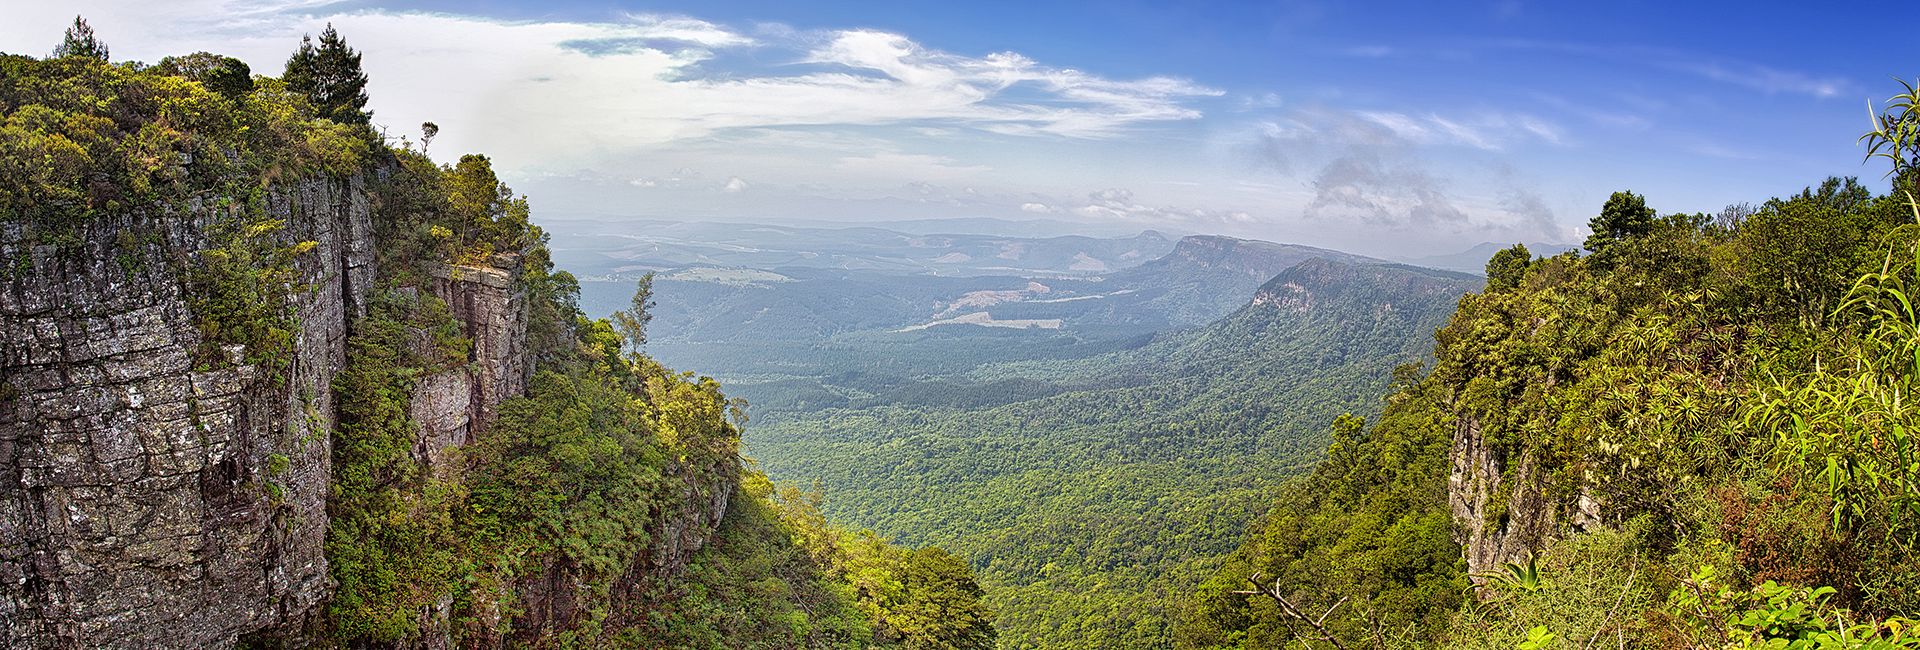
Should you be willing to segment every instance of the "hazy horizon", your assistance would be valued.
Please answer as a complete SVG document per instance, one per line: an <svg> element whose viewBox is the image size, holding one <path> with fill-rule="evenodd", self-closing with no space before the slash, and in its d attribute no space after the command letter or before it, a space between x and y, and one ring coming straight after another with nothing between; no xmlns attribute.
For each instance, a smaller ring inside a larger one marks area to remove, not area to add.
<svg viewBox="0 0 1920 650"><path fill-rule="evenodd" d="M1609 191L1631 188L1664 212L1700 212L1792 193L1829 175L1857 175L1884 187L1851 143L1866 124L1861 105L1880 99L1899 46L1857 34L1889 11L1734 5L1558 7L1512 0L1431 7L1409 2L1363 9L1313 1L1195 8L1154 3L970 6L664 2L645 5L332 1L134 3L92 0L70 3L12 3L0 28L0 51L43 56L75 14L86 14L120 61L205 50L240 57L259 74L276 75L300 38L332 23L365 57L375 125L416 139L423 120L442 127L431 153L444 162L471 151L491 155L508 183L531 198L537 218L581 214L740 222L1050 218L1109 233L1116 227L1224 234L1398 257L1457 251L1487 241L1577 242Z"/></svg>

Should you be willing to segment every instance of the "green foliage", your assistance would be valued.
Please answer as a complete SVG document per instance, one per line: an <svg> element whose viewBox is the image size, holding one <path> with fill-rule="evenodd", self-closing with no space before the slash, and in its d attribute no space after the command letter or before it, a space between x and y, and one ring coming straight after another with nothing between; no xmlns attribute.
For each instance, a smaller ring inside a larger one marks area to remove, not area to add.
<svg viewBox="0 0 1920 650"><path fill-rule="evenodd" d="M307 98L316 116L342 124L366 125L372 114L364 110L369 98L365 90L368 79L361 68L361 54L351 48L329 22L322 33L319 46L315 47L310 37L304 36L299 47L287 62L282 77L290 90Z"/></svg>
<svg viewBox="0 0 1920 650"><path fill-rule="evenodd" d="M240 59L204 52L199 52L188 55L162 58L156 66L156 70L198 82L211 91L229 99L238 101L255 88L250 67Z"/></svg>
<svg viewBox="0 0 1920 650"><path fill-rule="evenodd" d="M1645 205L1645 198L1630 191L1614 192L1603 206L1601 212L1589 222L1591 233L1584 246L1597 259L1593 263L1603 268L1611 264L1612 253L1616 244L1649 234L1654 228L1655 211Z"/></svg>
<svg viewBox="0 0 1920 650"><path fill-rule="evenodd" d="M651 319L654 274L650 272L641 276L637 282L630 309L615 313L612 318L616 328L620 331L631 349L637 351L643 348L647 342L646 328Z"/></svg>
<svg viewBox="0 0 1920 650"><path fill-rule="evenodd" d="M1546 650L1558 647L1557 641L1558 637L1543 626L1535 626L1528 631L1526 639L1516 647L1520 650Z"/></svg>
<svg viewBox="0 0 1920 650"><path fill-rule="evenodd" d="M497 178L487 157L475 154L461 156L457 164L444 171L448 210L444 223L454 234L455 259L463 264L483 261L496 252L520 252L540 236L539 231L528 222L530 210L525 197L517 195Z"/></svg>
<svg viewBox="0 0 1920 650"><path fill-rule="evenodd" d="M1252 574L1281 576L1278 587L1316 613L1345 598L1377 613L1383 586L1322 567L1393 566L1338 553L1409 534L1339 526L1318 538L1300 534L1305 520L1359 518L1385 499L1401 517L1427 512L1446 522L1446 463L1489 457L1497 477L1451 475L1491 484L1479 533L1503 535L1534 555L1470 577L1478 584L1466 602L1407 602L1401 617L1441 621L1398 637L1346 622L1356 614L1331 613L1327 626L1351 645L1393 646L1405 642L1462 647L1912 647L1911 622L1895 614L1920 611L1920 572L1914 545L1920 534L1920 457L1911 396L1920 385L1920 324L1911 293L1920 276L1920 250L1907 223L1916 207L1903 196L1878 196L1852 179L1834 179L1712 224L1703 215L1656 216L1636 194L1615 193L1596 220L1587 258L1563 256L1515 266L1512 255L1490 261L1488 291L1467 297L1437 339L1435 370L1424 381L1400 383L1380 424L1361 442L1337 423L1334 446L1299 495L1287 494L1230 564L1201 590L1187 643L1212 647L1274 647L1305 639L1295 620L1237 600L1230 586ZM1904 191L1912 167L1914 104L1897 97L1868 137L1870 154L1895 161L1896 191ZM1430 441L1395 460L1433 488L1407 497L1393 466L1367 465L1350 498L1339 468L1357 448Z"/></svg>
<svg viewBox="0 0 1920 650"><path fill-rule="evenodd" d="M452 588L463 570L454 520L465 487L433 474L412 453L419 433L408 412L414 386L431 368L411 348L411 331L439 329L448 323L446 311L427 307L434 299L408 299L408 294L388 293L372 300L367 316L358 321L348 343L348 366L334 379L341 419L333 441L333 472L328 501L329 526L326 547L330 573L337 585L328 611L335 638L350 640L395 641L417 633L420 613Z"/></svg>
<svg viewBox="0 0 1920 650"><path fill-rule="evenodd" d="M1738 590L1721 583L1713 565L1704 565L1672 591L1663 612L1671 616L1684 639L1696 647L1804 649L1853 648L1895 649L1920 647L1920 634L1915 634L1917 621L1896 617L1880 620L1864 619L1831 603L1835 590L1828 587L1811 588L1786 586L1768 580L1748 590Z"/></svg>
<svg viewBox="0 0 1920 650"><path fill-rule="evenodd" d="M789 500L758 473L746 473L728 506L728 513L708 545L693 557L684 580L655 586L646 598L654 603L645 622L624 636L636 646L672 648L744 648L860 647L872 644L874 621L863 608L853 584L846 579L838 536L806 501Z"/></svg>
<svg viewBox="0 0 1920 650"><path fill-rule="evenodd" d="M966 565L939 548L903 549L867 531L851 533L830 525L818 509L819 495L787 487L777 489L756 471L746 475L714 540L695 557L685 580L660 587L648 597L655 602L648 623L623 637L655 647L702 648L890 647L935 650L983 650L994 646L993 614L981 601L981 591Z"/></svg>
<svg viewBox="0 0 1920 650"><path fill-rule="evenodd" d="M1464 563L1452 539L1451 516L1445 509L1446 452L1452 437L1429 400L1439 385L1409 365L1395 371L1395 396L1371 431L1357 418L1336 419L1327 458L1309 475L1292 482L1248 540L1220 570L1200 586L1195 613L1181 625L1180 643L1191 648L1277 648L1297 639L1315 639L1314 631L1298 623L1265 596L1239 594L1250 575L1274 576L1274 588L1306 612L1333 611L1325 625L1347 643L1397 645L1437 636L1467 587Z"/></svg>
<svg viewBox="0 0 1920 650"><path fill-rule="evenodd" d="M563 570L580 617L541 637L563 645L639 644L708 647L882 646L975 648L991 645L991 620L967 567L929 553L909 553L870 536L859 543L827 526L812 503L791 494L771 499L764 479L749 474L713 542L682 581L657 581L635 563L663 551L662 525L692 515L738 478L739 405L709 379L671 371L628 347L608 320L586 321L574 305L578 290L570 275L553 270L541 232L526 222L526 202L497 181L483 156L442 168L409 151L394 152L401 168L380 185L379 226L392 245L381 250L385 292L355 328L350 363L336 385L343 423L336 435L328 553L338 590L329 611L333 637L343 643L394 642L417 638L434 603L452 602L450 628L457 637L503 626L519 612L516 584ZM495 421L469 444L434 458L415 457L418 425L408 419L417 382L435 373L464 372L471 348L442 302L405 283L427 281L430 263L477 256L497 245L522 252L518 284L528 296L528 351L539 369L524 394L499 404ZM643 284L622 321L645 322L649 305ZM894 590L862 587L857 574ZM450 236L457 228L474 236L470 241Z"/></svg>
<svg viewBox="0 0 1920 650"><path fill-rule="evenodd" d="M232 94L236 87L219 87L216 93L206 84L226 77L202 71L194 56L170 66L111 65L87 56L40 60L8 55L0 56L0 218L57 227L106 213L151 210L177 215L193 207L192 196L249 206L281 179L319 174L355 174L370 157L369 131L311 119L304 106L277 81L264 80L250 91Z"/></svg>
<svg viewBox="0 0 1920 650"><path fill-rule="evenodd" d="M106 62L110 59L108 46L98 39L93 30L83 17L76 16L73 25L66 30L62 42L53 52L53 58L82 57Z"/></svg>
<svg viewBox="0 0 1920 650"><path fill-rule="evenodd" d="M1525 276L1527 268L1533 261L1532 255L1523 244L1515 244L1514 246L1495 253L1489 260L1486 266L1486 275L1488 279L1487 290L1492 291L1516 287Z"/></svg>
<svg viewBox="0 0 1920 650"><path fill-rule="evenodd" d="M1475 575L1487 580L1491 584L1506 590L1516 590L1530 592L1537 592L1545 586L1538 564L1537 557L1529 554L1525 565L1514 562L1502 562L1497 572Z"/></svg>
<svg viewBox="0 0 1920 650"><path fill-rule="evenodd" d="M1620 531L1601 532L1561 542L1541 551L1524 563L1512 563L1478 588L1453 616L1444 632L1428 639L1448 647L1511 648L1533 641L1537 647L1661 647L1658 637L1641 615L1659 601L1658 568L1641 555L1651 527L1644 520L1630 523ZM1537 631L1552 630L1553 639L1541 641Z"/></svg>
<svg viewBox="0 0 1920 650"><path fill-rule="evenodd" d="M519 586L533 578L574 581L581 617L538 633L538 644L599 647L619 640L661 603L633 602L628 596L671 581L643 561L664 553L663 525L692 520L740 479L737 447L745 407L708 378L674 372L622 346L611 322L585 320L576 306L578 282L553 267L544 232L530 223L527 201L498 181L487 158L473 154L443 168L416 152L381 147L367 126L360 60L331 27L290 61L288 79L252 78L243 62L208 53L166 58L159 66L114 65L81 19L56 59L0 55L0 217L64 253L92 245L109 252L132 278L153 255L140 252L173 240L194 244L173 257L199 331L201 364L249 363L278 380L287 370L300 324L291 306L314 243L293 235L314 231L299 203L282 211L287 184L320 182L371 190L379 274L347 341L347 358L332 387L339 423L332 436L325 549L333 590L315 640L339 647L416 644L430 628L445 629L457 644L513 632ZM826 610L789 607L777 620L795 638L836 640L835 645L977 648L992 644L991 616L966 565L936 550L904 551L870 535L856 544L798 501L755 498L765 511L815 527L809 537L775 536L741 560L746 570L757 556L801 558L818 569L793 588L839 605ZM526 394L503 401L467 445L433 450L413 418L421 382L471 372L473 345L447 305L430 291L434 270L450 263L488 263L512 269L529 318L525 351L537 368ZM283 500L290 457L277 452L265 458L262 489L270 505ZM725 613L706 608L687 613L665 635L720 627ZM81 233L108 216L135 224L103 242L82 242ZM643 291L624 320L645 323L648 301ZM324 421L310 394L302 394L309 426ZM743 515L725 520L741 526L770 525ZM761 575L757 589L782 579Z"/></svg>
<svg viewBox="0 0 1920 650"><path fill-rule="evenodd" d="M1314 460L1325 439L1323 423L1384 390L1396 365L1419 358L1424 335L1468 287L1466 280L1409 269L1313 261L1268 283L1266 297L1217 323L1134 350L1069 362L1003 364L978 370L973 376L924 387L930 393L905 404L891 394L871 406L800 413L763 411L748 441L774 473L827 486L830 515L882 531L909 544L938 543L980 569L1005 647L1162 647L1172 644L1181 595L1212 572L1289 479ZM1288 303L1292 285L1311 296L1311 302ZM1051 391L1002 390L1003 385L1031 389L1037 382L1054 385ZM1445 518L1422 521L1445 539Z"/></svg>
<svg viewBox="0 0 1920 650"><path fill-rule="evenodd" d="M315 248L315 241L282 244L283 221L248 216L259 210L255 207L209 225L210 247L198 253L198 263L188 267L185 295L200 328L199 363L212 367L240 361L257 366L270 376L281 380L292 355L298 322L289 305L289 296L306 288L298 286L293 261ZM224 348L239 345L242 351L238 359L229 358Z"/></svg>
<svg viewBox="0 0 1920 650"><path fill-rule="evenodd" d="M1899 78L1904 91L1887 99L1885 112L1876 113L1869 109L1871 130L1859 138L1867 147L1866 159L1882 158L1889 162L1890 168L1887 176L1894 179L1896 193L1913 202L1920 190L1920 143L1920 87ZM1920 205L1911 205L1915 220L1920 220Z"/></svg>

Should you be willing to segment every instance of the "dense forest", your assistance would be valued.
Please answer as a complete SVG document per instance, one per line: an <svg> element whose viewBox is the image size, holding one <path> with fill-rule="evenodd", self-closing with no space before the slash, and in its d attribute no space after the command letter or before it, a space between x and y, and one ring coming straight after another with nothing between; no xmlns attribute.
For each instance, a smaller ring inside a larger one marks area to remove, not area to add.
<svg viewBox="0 0 1920 650"><path fill-rule="evenodd" d="M1486 288L1466 298L1439 334L1431 369L1403 367L1376 420L1336 419L1326 460L1291 483L1239 550L1201 587L1179 637L1185 647L1706 647L1883 648L1920 646L1909 616L1920 611L1920 559L1915 556L1920 483L1912 393L1920 375L1920 322L1912 298L1920 267L1914 194L1920 175L1920 97L1907 88L1864 136L1871 159L1891 162L1891 193L1879 196L1853 178L1832 178L1796 194L1711 214L1660 214L1631 192L1615 192L1603 207L1581 252L1537 259L1519 245L1488 261Z"/></svg>
<svg viewBox="0 0 1920 650"><path fill-rule="evenodd" d="M1465 275L1396 266L1315 258L1300 263L1240 299L1242 307L1207 327L1171 333L1139 348L1070 360L1025 361L984 366L963 377L923 381L891 390L862 405L808 412L772 411L749 436L768 473L823 485L830 514L919 543L938 543L975 563L998 614L1003 646L1051 648L1162 647L1171 644L1180 605L1291 477L1318 460L1325 422L1385 391L1394 366L1423 358L1428 337L1472 284Z"/></svg>
<svg viewBox="0 0 1920 650"><path fill-rule="evenodd" d="M642 353L649 305L644 288L615 319L587 320L576 306L578 284L549 261L545 232L530 223L530 203L498 180L487 157L469 154L443 165L424 153L438 127L428 123L419 144L372 126L359 54L332 28L298 46L279 78L254 74L237 59L202 52L145 63L115 61L84 21L78 19L52 58L0 55L0 223L55 256L89 251L74 233L97 220L126 217L117 263L133 278L149 247L169 250L162 262L182 279L199 346L194 363L202 373L234 366L281 386L292 376L303 315L294 308L317 243L292 237L310 216L289 208L288 191L316 181L368 189L377 272L346 338L346 363L332 382L339 427L318 431L332 451L325 495L325 557L331 589L321 615L242 640L256 645L413 646L435 638L457 645L596 646L985 648L995 633L968 565L937 548L902 549L877 536L827 525L815 502L744 467L737 451L744 412L712 380L665 368ZM525 328L512 342L530 371L524 390L501 401L465 443L427 453L415 396L444 371L473 364L478 344L433 285L506 268ZM697 518L717 499L725 516L681 571L661 566L663 556L691 532L660 523ZM282 502L298 456L273 454L252 487L271 508ZM299 395L311 422L323 420L318 395ZM32 271L25 256L0 269L10 277ZM27 648L57 640L26 637Z"/></svg>

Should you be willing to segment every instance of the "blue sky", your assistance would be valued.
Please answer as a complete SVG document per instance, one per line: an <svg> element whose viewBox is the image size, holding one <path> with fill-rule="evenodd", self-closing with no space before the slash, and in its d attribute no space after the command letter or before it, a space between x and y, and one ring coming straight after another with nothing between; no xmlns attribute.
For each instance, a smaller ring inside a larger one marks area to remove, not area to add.
<svg viewBox="0 0 1920 650"><path fill-rule="evenodd" d="M397 136L431 118L443 128L434 156L485 151L542 214L763 221L981 216L1073 220L1098 233L1150 228L1232 234L1391 255L1444 252L1482 241L1575 241L1608 192L1631 188L1665 211L1704 211L1795 191L1828 175L1856 174L1878 181L1881 169L1862 165L1855 139L1866 124L1866 105L1898 89L1890 75L1920 76L1899 29L1920 15L1906 2L1830 7L1803 3L1617 2L909 3L329 2L325 0L29 3L6 0L0 50L43 54L75 11L87 15L120 58L148 60L200 48L238 56L273 74L299 35L332 20L366 57L377 120Z"/></svg>

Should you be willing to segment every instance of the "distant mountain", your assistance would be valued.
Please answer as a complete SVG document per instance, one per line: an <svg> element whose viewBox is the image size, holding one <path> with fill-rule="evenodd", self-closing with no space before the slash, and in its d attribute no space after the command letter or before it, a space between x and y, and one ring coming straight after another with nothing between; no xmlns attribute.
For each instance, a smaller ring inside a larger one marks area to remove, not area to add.
<svg viewBox="0 0 1920 650"><path fill-rule="evenodd" d="M793 225L823 228L872 227L914 234L969 234L1037 238L1073 235L1104 237L1120 237L1132 235L1140 230L1136 225L1089 223L1052 219L1025 219L1019 220L985 217L949 218L864 221L796 220Z"/></svg>
<svg viewBox="0 0 1920 650"><path fill-rule="evenodd" d="M1513 245L1509 243L1483 242L1463 251L1447 254L1405 258L1399 260L1412 265L1480 274L1484 273L1486 262L1497 252ZM1578 250L1580 246L1565 244L1554 244L1534 242L1524 244L1535 257L1551 257L1567 251Z"/></svg>
<svg viewBox="0 0 1920 650"><path fill-rule="evenodd" d="M746 446L772 476L825 487L830 514L912 544L937 542L981 567L990 600L1001 607L1000 631L1009 647L1167 647L1171 612L1158 594L1186 594L1219 555L1231 550L1285 478L1314 462L1325 449L1327 425L1341 413L1373 414L1396 365L1422 359L1461 294L1482 283L1471 276L1338 255L1342 259L1309 258L1239 293L1232 313L1202 327L1164 334L1142 347L1071 360L1038 360L990 365L977 371L849 392L868 395L841 408L761 412ZM1204 239L1201 244L1272 253L1283 248ZM1226 256L1206 267L1237 272Z"/></svg>
<svg viewBox="0 0 1920 650"><path fill-rule="evenodd" d="M1383 264L1387 262L1326 249L1217 236L1189 236L1169 245L1166 254L1107 275L1081 278L1009 273L959 276L783 265L766 269L695 267L660 272L656 277L655 340L694 342L821 340L840 333L864 330L900 331L991 326L1030 321L1086 335L1124 337L1204 323L1232 311L1256 286L1310 257L1359 264ZM1065 236L1043 240L992 240L998 245L1016 247L1029 262L1069 250L1140 251L1153 247L1157 234L1150 231L1128 241ZM632 289L630 281L583 282L583 304L592 315L625 307ZM951 257L966 246L955 236L930 235L919 239L943 244ZM838 237L892 237L863 230L830 231ZM691 226L663 226L667 234L685 235ZM782 229L797 238L814 232ZM1068 261L1054 259L1056 268Z"/></svg>
<svg viewBox="0 0 1920 650"><path fill-rule="evenodd" d="M1214 235L1199 235L1182 238L1166 255L1147 263L1109 276L1109 282L1132 289L1137 293L1128 309L1166 314L1170 326L1189 326L1207 322L1231 311L1255 288L1280 273L1306 260L1315 258L1358 264L1381 263L1385 261L1328 249Z"/></svg>
<svg viewBox="0 0 1920 650"><path fill-rule="evenodd" d="M1087 277L1116 271L1158 258L1173 248L1174 241L1152 230L1128 236L1106 238L1075 235L1032 237L980 234L913 233L870 226L854 226L827 228L726 222L686 222L598 219L552 222L549 231L557 264L586 279L629 279L647 271L700 267L770 269L798 267L947 275L1022 275L1052 277Z"/></svg>

